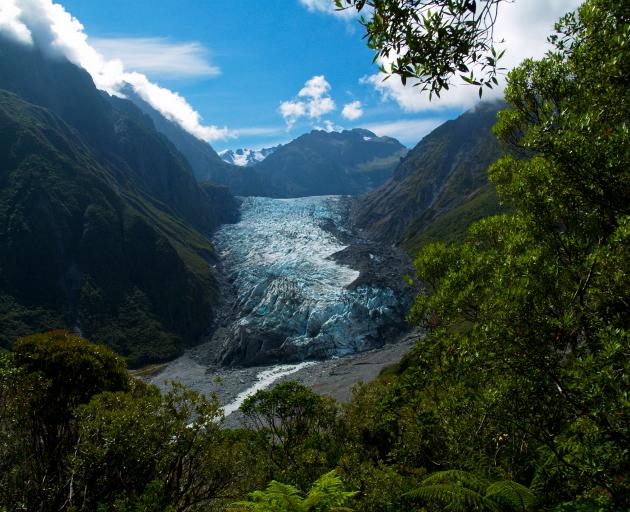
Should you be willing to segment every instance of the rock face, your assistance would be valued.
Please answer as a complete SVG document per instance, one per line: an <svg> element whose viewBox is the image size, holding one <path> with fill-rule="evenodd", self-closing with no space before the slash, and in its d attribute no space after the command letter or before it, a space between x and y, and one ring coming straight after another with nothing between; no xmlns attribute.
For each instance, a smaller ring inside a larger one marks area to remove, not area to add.
<svg viewBox="0 0 630 512"><path fill-rule="evenodd" d="M487 167L502 155L502 149L490 130L496 120L496 112L506 105L501 102L484 104L437 128L417 144L400 163L389 180L380 187L360 199L354 217L357 225L365 229L378 241L400 244L411 251L425 240L448 239L452 231L462 232L470 222L498 211L498 202L493 188L488 185ZM458 209L456 216L448 214Z"/></svg>
<svg viewBox="0 0 630 512"><path fill-rule="evenodd" d="M217 258L207 236L223 222L237 218L238 203L225 188L199 186L183 156L131 102L98 92L88 74L64 59L47 57L36 48L25 47L0 40L0 90L0 131L0 345L9 347L16 336L53 328L75 329L96 342L105 343L129 359L131 365L172 358L182 352L185 345L195 342L209 327L219 293L216 277L211 265Z"/></svg>
<svg viewBox="0 0 630 512"><path fill-rule="evenodd" d="M360 247L360 242L342 229L343 203L340 198L323 196L293 199L247 198L243 200L241 222L223 227L215 235L215 242L237 294L233 308L237 313L227 329L225 346L221 347L219 359L225 365L246 365L329 357L347 354L381 346L389 335L406 327L404 320L413 292L400 276L404 273L399 267L409 264L404 258L397 260L391 256L370 252L366 244L357 250L362 256L351 257L351 247ZM384 270L367 278L367 259ZM392 272L389 280L381 275Z"/></svg>

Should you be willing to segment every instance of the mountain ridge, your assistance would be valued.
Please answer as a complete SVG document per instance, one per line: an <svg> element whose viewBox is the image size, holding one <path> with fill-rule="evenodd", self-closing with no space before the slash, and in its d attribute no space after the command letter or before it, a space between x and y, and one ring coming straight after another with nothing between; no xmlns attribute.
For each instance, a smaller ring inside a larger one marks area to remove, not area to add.
<svg viewBox="0 0 630 512"><path fill-rule="evenodd" d="M411 252L415 252L419 245L427 241L452 238L451 229L459 236L464 233L468 224L500 209L494 189L487 181L487 168L503 154L502 148L490 130L495 121L497 112L504 106L504 102L487 102L441 125L421 140L406 156L395 170L391 178L380 187L356 200L352 221L359 227L368 231L371 237L383 243L400 245ZM449 223L444 225L444 216L458 208L463 215L461 220L451 214ZM466 203L476 200L473 210L467 209ZM425 237L429 230L433 235ZM438 220L441 227L436 230Z"/></svg>
<svg viewBox="0 0 630 512"><path fill-rule="evenodd" d="M74 329L119 351L133 365L173 358L208 330L218 298L218 288L212 265L217 257L207 237L219 224L237 216L238 203L226 189L197 183L185 159L168 139L156 131L151 120L130 102L98 91L87 73L63 59L46 57L37 49L0 41L0 117L0 245L0 303L1 345L8 348L15 337L43 329L58 328Z"/></svg>
<svg viewBox="0 0 630 512"><path fill-rule="evenodd" d="M265 194L274 197L295 197L315 195L356 195L376 187L388 178L401 157L407 152L406 148L395 139L388 137L379 137L366 129L353 129L340 132L328 132L321 130L313 130L284 145L257 165L251 168L252 173L265 188Z"/></svg>

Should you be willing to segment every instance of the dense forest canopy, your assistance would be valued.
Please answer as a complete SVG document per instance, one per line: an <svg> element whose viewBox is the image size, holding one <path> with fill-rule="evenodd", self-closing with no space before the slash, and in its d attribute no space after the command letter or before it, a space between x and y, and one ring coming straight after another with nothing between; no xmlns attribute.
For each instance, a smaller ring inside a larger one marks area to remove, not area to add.
<svg viewBox="0 0 630 512"><path fill-rule="evenodd" d="M242 407L247 423L242 429L222 429L219 403L177 385L167 394L130 377L116 354L68 333L55 332L19 339L10 353L0 353L0 510L192 511L197 510L355 510L359 511L440 510L545 510L564 511L627 510L630 506L630 211L630 96L630 4L616 0L589 0L557 23L553 50L540 60L527 60L509 74L506 109L500 113L494 132L510 151L488 170L501 200L510 207L505 213L484 219L473 226L462 243L426 245L415 261L417 272L429 293L418 296L410 317L430 331L401 362L372 383L357 387L352 402L343 407L296 383L286 383L252 396Z"/></svg>

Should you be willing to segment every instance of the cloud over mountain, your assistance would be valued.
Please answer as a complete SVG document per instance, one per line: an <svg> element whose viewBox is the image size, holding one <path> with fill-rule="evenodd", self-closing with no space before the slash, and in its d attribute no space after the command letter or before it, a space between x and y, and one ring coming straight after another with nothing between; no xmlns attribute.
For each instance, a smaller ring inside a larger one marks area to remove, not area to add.
<svg viewBox="0 0 630 512"><path fill-rule="evenodd" d="M222 139L233 136L229 129L212 125L204 125L200 116L185 99L177 93L153 83L143 73L127 71L121 59L107 59L89 43L83 25L61 5L50 0L3 0L0 6L0 34L23 44L35 45L43 51L52 55L61 55L90 73L97 87L114 95L122 96L121 89L129 83L141 97L166 117L200 139L207 141Z"/></svg>
<svg viewBox="0 0 630 512"><path fill-rule="evenodd" d="M361 101L354 101L344 105L341 115L345 118L352 121L362 117L363 113Z"/></svg>

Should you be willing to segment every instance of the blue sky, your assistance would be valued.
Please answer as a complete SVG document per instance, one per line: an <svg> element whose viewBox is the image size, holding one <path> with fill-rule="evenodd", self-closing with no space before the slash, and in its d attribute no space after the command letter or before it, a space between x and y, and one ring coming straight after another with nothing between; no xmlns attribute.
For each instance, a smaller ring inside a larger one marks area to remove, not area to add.
<svg viewBox="0 0 630 512"><path fill-rule="evenodd" d="M372 54L362 38L362 27L352 18L311 11L297 0L275 0L235 2L231 0L196 1L192 0L174 2L157 0L90 2L83 0L65 0L62 5L80 20L97 49L101 38L163 38L170 43L196 42L206 51L201 57L221 71L217 76L177 77L161 72L143 71L150 79L182 94L201 115L205 122L235 130L239 137L211 141L217 151L229 147L256 147L284 142L327 121L344 128L404 120L420 120L435 115L407 114L394 103L382 102L380 94L369 84L360 82L361 78L375 73L378 67L372 63ZM289 130L279 110L281 102L293 100L308 79L322 74L331 87L329 94L337 106L336 110L318 119L302 118ZM360 101L364 115L352 121L343 118L340 113L344 104ZM411 133L403 142L414 145L421 135ZM459 108L443 115L457 115ZM124 59L124 48L116 56Z"/></svg>
<svg viewBox="0 0 630 512"><path fill-rule="evenodd" d="M396 77L383 82L362 37L364 32L354 16L334 12L331 0L208 0L109 0L105 2L90 0L60 0L61 5L55 5L52 0L7 0L34 35L39 29L27 20L39 18L38 10L46 12L57 38L62 40L68 57L86 68L94 76L107 66L100 61L96 65L90 48L94 48L107 60L120 59L126 72L140 71L133 86L173 111L183 126L209 141L217 150L242 147L258 148L288 141L314 128L334 129L366 127L381 135L392 135L411 147L435 127L476 104L476 88L457 86L441 100L431 102L411 87L404 87ZM578 4L577 0L518 0L500 10L497 39L506 38L506 66L511 67L527 56L540 56L545 50L545 38L557 17ZM86 48L76 51L77 31L88 36ZM189 106L172 96L161 94L166 88L187 99ZM82 28L67 13L83 24ZM115 74L110 72L105 83Z"/></svg>

